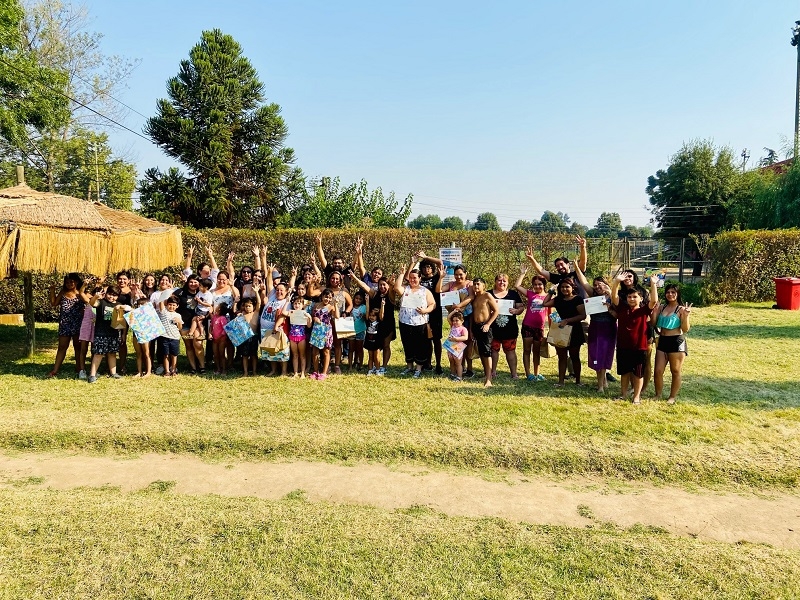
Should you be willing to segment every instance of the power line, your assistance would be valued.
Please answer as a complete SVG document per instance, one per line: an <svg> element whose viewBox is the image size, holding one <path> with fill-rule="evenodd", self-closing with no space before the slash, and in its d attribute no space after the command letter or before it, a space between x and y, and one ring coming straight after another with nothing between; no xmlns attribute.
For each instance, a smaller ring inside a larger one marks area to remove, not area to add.
<svg viewBox="0 0 800 600"><path fill-rule="evenodd" d="M5 60L1 55L0 62L1 63L13 69L27 78L31 81L65 98L120 128L133 134L160 148L160 144L156 143L151 139L108 116L102 113L60 90L38 79L30 78L28 74L21 69ZM185 162L209 173L213 173L215 169L205 166L201 163L194 161L188 160L184 158ZM257 186L238 180L232 178L228 178L229 181L242 187L252 189L262 189ZM203 150L200 147L190 143L189 146L200 152Z"/></svg>

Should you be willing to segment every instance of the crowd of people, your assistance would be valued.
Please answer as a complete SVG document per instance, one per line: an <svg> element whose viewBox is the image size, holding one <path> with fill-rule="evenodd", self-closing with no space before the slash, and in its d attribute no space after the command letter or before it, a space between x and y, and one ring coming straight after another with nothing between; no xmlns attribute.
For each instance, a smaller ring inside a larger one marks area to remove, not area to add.
<svg viewBox="0 0 800 600"><path fill-rule="evenodd" d="M271 375L290 376L321 381L344 370L374 376L386 375L398 329L406 365L399 375L419 379L427 372L444 376L443 363L454 382L474 378L473 363L479 360L485 388L492 386L502 354L513 379L518 379L517 342L521 333L523 376L531 383L542 382L541 357L558 356L557 387L564 386L568 378L582 386L581 346L588 343L588 365L596 374L597 391L606 392L614 359L621 382L621 397L638 404L652 377L656 397L661 397L667 364L672 376L667 402L674 403L679 392L692 304L683 304L677 285L663 287L665 301L659 302L657 277L650 277L645 290L634 271L624 270L610 282L603 277L586 278L586 240L577 237L580 254L574 262L563 256L554 261L554 271L543 268L530 248L513 287L507 274L496 274L491 284L481 277L469 278L465 266L457 265L447 283L443 261L419 251L412 255L403 273L387 274L378 266L366 271L362 240L357 240L350 265L340 256L326 257L321 236L316 236L314 252L307 263L283 273L268 260L266 247L252 247L252 264L235 271L232 252L221 270L210 247L206 247L206 259L194 267L195 247L189 247L179 286L167 275L146 274L137 280L127 270L116 274L114 285L102 285L98 278L67 274L60 291L50 287L50 303L59 309L59 340L55 363L48 376L57 376L71 344L74 348L77 377L94 384L104 356L111 378L126 376L129 338L136 353L137 376L175 376L181 339L191 373L225 375L234 368L251 377L267 366ZM161 325L157 339L139 339L143 334L131 326L125 314L151 305ZM523 285L530 271L529 287Z"/></svg>

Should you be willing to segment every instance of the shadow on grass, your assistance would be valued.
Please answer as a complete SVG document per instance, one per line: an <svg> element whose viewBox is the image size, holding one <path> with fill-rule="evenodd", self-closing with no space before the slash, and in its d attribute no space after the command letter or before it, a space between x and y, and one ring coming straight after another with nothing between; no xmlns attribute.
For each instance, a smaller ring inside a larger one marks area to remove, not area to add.
<svg viewBox="0 0 800 600"><path fill-rule="evenodd" d="M54 352L58 345L57 324L50 326L36 327L36 352L32 358L27 358L26 328L22 326L10 325L0 325L0 373L20 375L40 378L52 368L52 358L43 353L48 352Z"/></svg>
<svg viewBox="0 0 800 600"><path fill-rule="evenodd" d="M704 376L690 376L684 378L679 400L699 405L735 405L753 409L775 410L779 409L800 408L800 386L797 381L790 381L778 382L745 380L740 378ZM665 387L670 382L667 377Z"/></svg>
<svg viewBox="0 0 800 600"><path fill-rule="evenodd" d="M747 338L755 340L767 338L791 338L796 339L800 337L800 327L796 325L782 325L778 326L760 325L753 325L732 323L721 325L717 324L711 325L692 325L688 338L706 339L729 338Z"/></svg>
<svg viewBox="0 0 800 600"><path fill-rule="evenodd" d="M678 402L700 406L720 406L739 407L758 410L775 410L800 408L800 387L796 381L776 382L750 381L739 378L729 378L702 376L684 376L683 384ZM551 381L529 384L523 381L495 380L491 388L485 390L475 378L478 385L463 385L455 384L452 393L461 396L473 397L477 400L484 396L498 395L512 395L519 400L528 397L556 398L568 401L609 401L620 394L620 386L619 382L610 384L609 391L604 394L597 392L594 386L587 381L586 385L578 387L569 379L562 388L555 387ZM652 398L653 390L651 382L648 390L643 395L644 401ZM670 380L668 375L665 379L665 392L669 389Z"/></svg>

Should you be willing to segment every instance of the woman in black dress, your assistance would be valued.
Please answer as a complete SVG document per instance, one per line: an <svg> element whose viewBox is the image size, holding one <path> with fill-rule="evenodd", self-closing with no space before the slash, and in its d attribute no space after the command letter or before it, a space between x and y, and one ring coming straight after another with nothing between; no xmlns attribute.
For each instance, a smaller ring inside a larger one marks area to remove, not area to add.
<svg viewBox="0 0 800 600"><path fill-rule="evenodd" d="M562 279L558 286L558 295L553 297L553 288L548 292L552 297L543 303L543 307L554 307L560 318L557 327L562 328L568 325L573 326L568 348L556 348L558 359L558 371L559 379L555 387L563 387L567 368L568 355L572 363L576 384L580 385L581 366L580 359L580 346L585 343L583 328L581 324L586 315L582 298L574 293L574 281L570 278Z"/></svg>

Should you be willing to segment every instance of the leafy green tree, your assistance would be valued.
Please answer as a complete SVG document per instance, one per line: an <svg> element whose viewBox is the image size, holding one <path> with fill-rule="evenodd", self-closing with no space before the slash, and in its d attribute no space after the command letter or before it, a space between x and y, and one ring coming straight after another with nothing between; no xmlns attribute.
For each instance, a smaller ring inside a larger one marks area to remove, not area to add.
<svg viewBox="0 0 800 600"><path fill-rule="evenodd" d="M795 161L785 173L776 173L772 170L754 171L745 174L747 189L732 205L729 215L730 226L746 229L776 229L800 227L800 165Z"/></svg>
<svg viewBox="0 0 800 600"><path fill-rule="evenodd" d="M370 191L366 181L342 187L339 178L330 179L325 178L320 185L312 186L312 192L305 191L301 197L289 205L288 213L280 219L279 224L286 227L306 228L328 227L333 228L360 227L403 228L410 213L413 198L410 194L401 204L395 198L394 191L386 197L380 187Z"/></svg>
<svg viewBox="0 0 800 600"><path fill-rule="evenodd" d="M465 223L460 217L456 216L450 216L443 219L441 228L448 230L465 230Z"/></svg>
<svg viewBox="0 0 800 600"><path fill-rule="evenodd" d="M569 227L568 231L572 234L578 236L583 237L587 237L587 233L589 228L577 222L573 222Z"/></svg>
<svg viewBox="0 0 800 600"><path fill-rule="evenodd" d="M490 212L486 212L478 215L473 228L480 231L500 231L501 229L496 216Z"/></svg>
<svg viewBox="0 0 800 600"><path fill-rule="evenodd" d="M658 170L655 175L649 177L646 191L650 198L651 209L661 237L683 237L692 234L714 234L725 225L729 206L742 194L743 178L732 149L726 147L717 149L710 140L688 142L672 157L666 170Z"/></svg>
<svg viewBox="0 0 800 600"><path fill-rule="evenodd" d="M625 226L624 230L618 233L619 238L633 237L634 238L652 238L654 234L654 230L650 225L639 227L633 225L629 225Z"/></svg>
<svg viewBox="0 0 800 600"><path fill-rule="evenodd" d="M542 232L559 233L568 231L568 224L570 220L567 214L561 212L555 213L551 211L545 211L539 221L539 226L538 230Z"/></svg>
<svg viewBox="0 0 800 600"><path fill-rule="evenodd" d="M100 199L116 205L130 206L130 177L126 175L133 167L111 153L101 131L112 124L99 118L97 112L116 120L124 115L121 106L113 100L113 95L121 89L136 63L116 56L107 56L100 51L102 34L89 31L90 19L85 6L64 3L59 0L34 0L27 3L24 18L19 25L19 33L24 48L36 66L37 73L59 73L64 79L62 102L66 111L57 123L30 123L19 132L19 136L0 147L3 158L11 162L28 164L29 181L50 191L87 197L84 184L89 175L77 166L85 161L80 150L87 139L98 144L97 155L103 162L96 170L93 157L89 166L96 184L98 171L108 171L101 180ZM97 200L98 192L95 186L92 197Z"/></svg>
<svg viewBox="0 0 800 600"><path fill-rule="evenodd" d="M26 171L26 182L36 189L47 188L61 194L102 202L114 208L132 211L132 196L136 183L136 171L134 165L114 157L108 142L108 134L78 129L67 139L53 141L52 148L48 146L51 140L41 140L40 147L46 147L51 167L45 170L32 163ZM15 160L5 159L0 170L0 186L13 185Z"/></svg>
<svg viewBox="0 0 800 600"><path fill-rule="evenodd" d="M617 213L613 213L603 212L598 219L595 227L586 233L591 237L602 237L617 238L619 233L623 230L620 215Z"/></svg>
<svg viewBox="0 0 800 600"><path fill-rule="evenodd" d="M515 222L512 226L510 230L513 231L533 232L537 231L538 225L538 221L529 221L520 219Z"/></svg>
<svg viewBox="0 0 800 600"><path fill-rule="evenodd" d="M49 68L40 64L34 51L26 45L22 34L24 15L22 8L17 0L7 0L0 5L0 154L6 159L18 159L12 153L20 153L24 156L29 148L29 131L55 131L68 120L67 101L63 93L66 89L67 79L64 73L59 70Z"/></svg>
<svg viewBox="0 0 800 600"><path fill-rule="evenodd" d="M164 173L154 168L148 169L138 184L141 196L147 200L141 203L140 212L145 216L165 223L181 225L189 224L182 219L182 215L189 211L196 210L197 197L186 176L175 167L171 167Z"/></svg>
<svg viewBox="0 0 800 600"><path fill-rule="evenodd" d="M145 131L167 154L181 162L187 169L186 183L180 189L192 188L196 199L188 204L177 197L170 202L179 208L178 218L197 227L216 226L230 227L234 226L255 227L274 224L285 208L303 195L303 180L299 169L292 166L295 159L293 150L283 145L289 132L276 103L265 104L264 87L253 67L234 38L215 29L202 33L200 42L191 49L188 60L181 61L178 75L167 82L168 99L160 99L157 104L157 114L146 122ZM148 185L141 189L141 203L145 211L154 200L146 192ZM148 180L168 176L156 170L149 173Z"/></svg>
<svg viewBox="0 0 800 600"><path fill-rule="evenodd" d="M421 214L408 222L408 227L412 229L442 229L442 220L439 216L434 214L424 215Z"/></svg>

